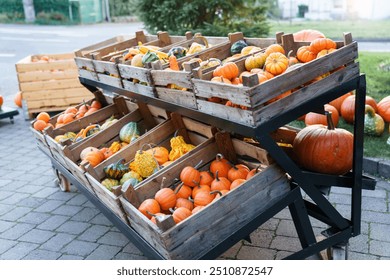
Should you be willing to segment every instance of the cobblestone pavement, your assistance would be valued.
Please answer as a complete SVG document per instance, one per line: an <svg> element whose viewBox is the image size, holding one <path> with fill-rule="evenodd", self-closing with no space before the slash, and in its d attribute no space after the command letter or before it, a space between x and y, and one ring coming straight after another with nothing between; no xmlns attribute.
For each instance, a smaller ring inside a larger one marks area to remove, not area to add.
<svg viewBox="0 0 390 280"><path fill-rule="evenodd" d="M29 122L24 120L22 115L17 115L14 125L7 120L0 120L0 259L16 260L23 259L106 259L145 259L142 253L82 194L75 189L68 193L62 192L55 182L55 177L50 161L36 146L35 140L28 128ZM350 240L349 259L390 259L390 221L389 206L390 182L378 178L376 191L363 191L362 216L362 233ZM289 212L286 208L251 234L252 244L242 240L219 257L226 259L280 259L300 249L300 244ZM351 196L349 189L333 188L328 198L345 217L349 216ZM316 237L325 228L323 223L312 220Z"/></svg>

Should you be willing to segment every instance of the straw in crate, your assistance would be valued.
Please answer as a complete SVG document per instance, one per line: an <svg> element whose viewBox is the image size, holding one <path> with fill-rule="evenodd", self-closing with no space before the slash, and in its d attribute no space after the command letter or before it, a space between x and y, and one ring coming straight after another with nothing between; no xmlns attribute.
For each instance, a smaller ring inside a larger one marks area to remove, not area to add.
<svg viewBox="0 0 390 280"><path fill-rule="evenodd" d="M315 97L324 93L339 84L357 76L359 72L358 64L353 61L357 58L357 43L352 41L351 35L346 34L343 41L334 42L326 38L317 39L328 43L321 52L317 49L311 49L310 45L314 45L319 41L307 42L295 42L292 34L282 35L282 45L276 48L281 52L276 52L266 49L263 69L255 68L248 71L248 58L243 58L235 63L227 63L205 74L199 79L193 78L194 90L199 111L218 116L225 119L251 126L257 126L282 112L293 108ZM294 65L290 65L286 52L296 56L300 62ZM232 85L231 80L236 78L241 75L242 85Z"/></svg>

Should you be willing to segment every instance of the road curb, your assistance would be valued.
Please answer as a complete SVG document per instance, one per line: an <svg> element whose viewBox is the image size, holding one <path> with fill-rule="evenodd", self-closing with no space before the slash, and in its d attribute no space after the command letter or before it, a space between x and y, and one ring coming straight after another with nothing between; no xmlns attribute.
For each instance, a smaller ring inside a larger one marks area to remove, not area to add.
<svg viewBox="0 0 390 280"><path fill-rule="evenodd" d="M390 177L390 161L388 160L378 158L374 158L364 157L363 160L363 171L369 174L389 179Z"/></svg>

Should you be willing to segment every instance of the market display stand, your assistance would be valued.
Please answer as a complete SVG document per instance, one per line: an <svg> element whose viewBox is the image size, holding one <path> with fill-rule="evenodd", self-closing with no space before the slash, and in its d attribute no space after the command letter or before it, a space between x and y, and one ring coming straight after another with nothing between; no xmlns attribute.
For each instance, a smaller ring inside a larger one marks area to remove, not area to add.
<svg viewBox="0 0 390 280"><path fill-rule="evenodd" d="M19 114L19 111L17 109L4 106L3 105L0 109L0 119L9 118L10 118L10 122L13 124L14 122L13 117Z"/></svg>
<svg viewBox="0 0 390 280"><path fill-rule="evenodd" d="M243 135L257 139L273 158L291 177L291 190L259 215L230 234L229 238L222 240L211 250L198 258L203 259L212 259L217 257L240 240L248 237L250 233L283 209L288 206L303 249L291 255L285 259L304 259L323 250L333 247L347 244L349 239L360 234L361 210L361 197L363 188L373 189L376 181L362 175L364 109L366 90L365 75L362 74L338 85L305 103L298 104L281 112L276 116L255 127L233 122L159 99L151 96L142 95L96 81L80 77L80 82L93 92L98 88L124 96L128 98L163 108L170 112L175 112L212 125L231 132L238 132ZM356 90L354 137L353 168L351 172L342 176L325 175L302 170L295 163L271 137L270 133L282 126L296 119L303 114L311 111L352 90ZM95 196L90 193L72 174L52 157L48 154L54 167L75 186L91 200L102 212L116 226L148 257L154 259L164 259L162 255L136 231L122 221ZM352 188L351 219L344 218L332 205L323 194L324 189L328 189L332 186ZM330 227L322 233L327 237L320 241L316 240L309 217L310 216L323 222ZM311 201L302 198L302 189Z"/></svg>

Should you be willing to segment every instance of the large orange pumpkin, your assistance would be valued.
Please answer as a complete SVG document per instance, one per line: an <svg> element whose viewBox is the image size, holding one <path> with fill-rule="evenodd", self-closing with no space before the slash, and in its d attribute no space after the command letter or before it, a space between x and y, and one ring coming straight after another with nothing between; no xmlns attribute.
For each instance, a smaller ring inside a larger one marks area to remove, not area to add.
<svg viewBox="0 0 390 280"><path fill-rule="evenodd" d="M386 122L390 122L390 95L386 97L385 97L381 100L380 101L377 105L378 113Z"/></svg>
<svg viewBox="0 0 390 280"><path fill-rule="evenodd" d="M318 30L308 29L303 29L305 30L301 30L293 34L294 40L295 41L303 41L310 42L318 38L325 38L325 35L319 31Z"/></svg>
<svg viewBox="0 0 390 280"><path fill-rule="evenodd" d="M305 119L305 123L307 126L312 125L318 124L327 125L327 117L323 114L321 114L313 112L310 112L306 114ZM324 110L332 113L332 120L334 125L337 126L339 121L339 114L336 108L331 105L327 104L324 105Z"/></svg>
<svg viewBox="0 0 390 280"><path fill-rule="evenodd" d="M341 106L343 102L346 98L352 94L352 92L348 92L348 93L341 96L337 98L330 102L328 103L331 105L336 108L339 113L340 116L341 112Z"/></svg>
<svg viewBox="0 0 390 280"><path fill-rule="evenodd" d="M353 152L353 134L346 130L339 128L335 128L332 122L331 114L327 113L328 126L320 125L314 125L306 127L299 132L293 142L293 150L299 165L309 170L321 173L339 175L344 174L352 168Z"/></svg>

